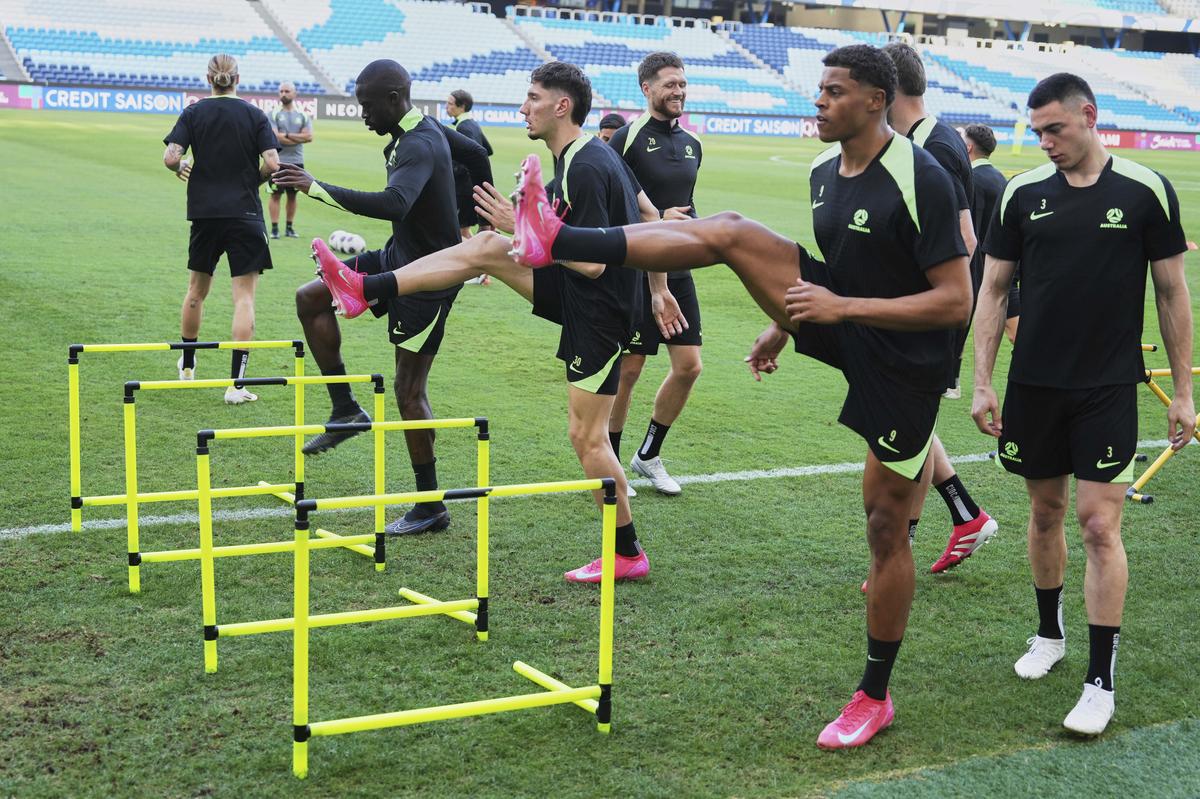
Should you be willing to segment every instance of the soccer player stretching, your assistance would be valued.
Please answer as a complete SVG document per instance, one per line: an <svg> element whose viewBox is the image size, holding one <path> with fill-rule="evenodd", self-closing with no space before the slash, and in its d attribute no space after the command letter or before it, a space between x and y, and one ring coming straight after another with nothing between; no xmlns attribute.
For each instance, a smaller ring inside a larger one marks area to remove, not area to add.
<svg viewBox="0 0 1200 799"><path fill-rule="evenodd" d="M1185 240L1175 191L1163 176L1132 161L1108 153L1096 132L1097 104L1088 83L1073 74L1059 73L1040 81L1029 95L1030 125L1051 162L1015 177L1007 185L985 243L987 259L976 324L974 418L981 431L998 438L998 460L1006 470L1024 477L1030 500L1028 549L1040 623L1025 655L1015 662L1015 672L1024 679L1043 678L1066 653L1061 608L1066 557L1065 519L1070 497L1069 475L1076 477L1076 512L1086 555L1084 595L1089 625L1089 660L1082 695L1062 724L1078 734L1097 735L1104 731L1115 711L1114 672L1129 569L1119 530L1127 485L1131 482L1137 437L1137 384L1144 379L1141 343L1147 264L1153 281L1160 329L1170 362L1175 394L1167 413L1170 444L1178 450L1189 440L1196 425L1191 379L1192 313L1184 269ZM1002 416L992 379L1011 278L1018 258L1021 264L1022 323L1014 348Z"/></svg>

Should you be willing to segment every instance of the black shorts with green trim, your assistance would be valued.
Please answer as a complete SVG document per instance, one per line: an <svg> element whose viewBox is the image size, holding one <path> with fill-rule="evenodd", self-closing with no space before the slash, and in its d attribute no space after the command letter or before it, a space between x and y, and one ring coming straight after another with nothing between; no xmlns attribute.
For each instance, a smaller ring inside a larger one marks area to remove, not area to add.
<svg viewBox="0 0 1200 799"><path fill-rule="evenodd" d="M563 311L561 290L562 272L566 267L554 264L534 271L532 314L560 325L561 331L556 357L564 362L567 381L572 386L594 394L614 396L620 380L620 356L629 344L630 334L614 326L600 326L586 319L568 317Z"/></svg>
<svg viewBox="0 0 1200 799"><path fill-rule="evenodd" d="M273 267L265 225L261 219L222 218L192 220L191 225L188 264L188 270L212 275L222 253L227 256L231 276L236 277L253 273L260 273Z"/></svg>
<svg viewBox="0 0 1200 799"><path fill-rule="evenodd" d="M1006 390L1002 414L1003 432L999 440L997 459L1003 469L1029 479L1045 479L1072 474L1078 479L1106 483L1132 483L1138 430L1136 384L1130 384L1074 389L1034 386L1010 381Z"/></svg>
<svg viewBox="0 0 1200 799"><path fill-rule="evenodd" d="M688 329L668 340L664 340L653 316L650 291L647 285L643 295L644 301L641 315L627 350L631 354L650 356L657 355L661 345L702 346L702 334L700 309L694 281L689 272L671 273L668 282L668 287L688 324Z"/></svg>
<svg viewBox="0 0 1200 799"><path fill-rule="evenodd" d="M816 359L841 371L848 384L848 390L838 421L861 436L878 459L888 468L914 481L919 479L931 445L940 405L940 391L921 391L899 382L876 367L861 338L851 324L822 325L801 323L793 336L796 351ZM804 280L828 287L830 283L827 265L811 258L801 247L801 273Z"/></svg>
<svg viewBox="0 0 1200 799"><path fill-rule="evenodd" d="M268 180L267 184L267 189L270 194L275 195L286 193L290 197L296 197L297 189L290 187L287 188L279 186L272 181ZM303 162L291 164L301 169L305 168ZM286 163L281 161L280 163Z"/></svg>
<svg viewBox="0 0 1200 799"><path fill-rule="evenodd" d="M369 308L377 319L387 314L388 320L389 339L396 347L419 354L432 356L437 354L444 336L446 321L457 295L443 296L431 296L421 293L393 298L389 301L372 303ZM384 250L375 250L347 259L344 264L358 272L371 275L387 271Z"/></svg>

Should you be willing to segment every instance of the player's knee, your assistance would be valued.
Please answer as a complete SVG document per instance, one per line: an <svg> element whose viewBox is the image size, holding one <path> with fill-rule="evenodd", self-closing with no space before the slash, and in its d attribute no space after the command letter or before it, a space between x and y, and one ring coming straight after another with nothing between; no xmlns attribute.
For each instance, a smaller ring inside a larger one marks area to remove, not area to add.
<svg viewBox="0 0 1200 799"><path fill-rule="evenodd" d="M643 370L645 362L645 356L631 354L627 354L622 357L620 370L622 381L629 380L636 381Z"/></svg>
<svg viewBox="0 0 1200 799"><path fill-rule="evenodd" d="M733 246L744 232L744 228L747 221L745 217L736 211L723 211L712 217L715 224L713 225L714 233L713 243L723 249Z"/></svg>
<svg viewBox="0 0 1200 799"><path fill-rule="evenodd" d="M296 306L298 318L309 318L330 309L328 293L324 286L316 282L311 282L299 287L296 292Z"/></svg>
<svg viewBox="0 0 1200 799"><path fill-rule="evenodd" d="M683 361L672 365L671 371L676 380L689 386L693 385L701 375L702 369L702 361L698 358Z"/></svg>
<svg viewBox="0 0 1200 799"><path fill-rule="evenodd" d="M477 256L484 260L508 253L512 241L493 230L481 231L464 241L464 245L472 256Z"/></svg>
<svg viewBox="0 0 1200 799"><path fill-rule="evenodd" d="M1065 504L1057 501L1040 501L1032 504L1030 518L1030 530L1036 535L1056 535L1060 533L1064 520L1066 509Z"/></svg>
<svg viewBox="0 0 1200 799"><path fill-rule="evenodd" d="M1114 521L1109 514L1097 513L1080 514L1079 521L1084 545L1086 550L1093 553L1102 553L1114 550L1121 545L1119 522Z"/></svg>
<svg viewBox="0 0 1200 799"><path fill-rule="evenodd" d="M906 513L902 513L900 507L877 506L867 509L867 533L868 543L873 556L878 559L885 559L895 554L900 546L908 546Z"/></svg>

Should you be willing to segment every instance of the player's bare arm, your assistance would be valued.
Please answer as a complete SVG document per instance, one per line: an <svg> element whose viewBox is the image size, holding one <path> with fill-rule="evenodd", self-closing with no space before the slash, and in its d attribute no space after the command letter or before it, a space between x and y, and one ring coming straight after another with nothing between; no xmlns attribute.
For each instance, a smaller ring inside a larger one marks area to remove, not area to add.
<svg viewBox="0 0 1200 799"><path fill-rule="evenodd" d="M164 166L175 174L182 181L186 182L190 176L191 168L191 163L184 158L187 149L176 143L169 143L166 147L163 158Z"/></svg>
<svg viewBox="0 0 1200 799"><path fill-rule="evenodd" d="M1174 397L1168 409L1168 437L1174 450L1180 450L1191 438L1196 425L1196 415L1193 398L1192 359L1193 322L1189 289L1185 277L1183 252L1171 257L1151 262L1151 275L1154 285L1160 332L1168 355L1173 381Z"/></svg>
<svg viewBox="0 0 1200 799"><path fill-rule="evenodd" d="M835 324L841 322L853 322L891 330L916 331L957 328L966 325L969 318L972 292L967 257L959 256L932 267L924 272L932 288L924 292L893 298L845 297L835 294L825 287L798 278L795 285L786 291L786 308L790 319L795 323Z"/></svg>
<svg viewBox="0 0 1200 799"><path fill-rule="evenodd" d="M675 298L669 289L666 272L646 272L651 296L652 314L664 340L668 340L688 329L688 324ZM645 192L641 191L637 197L640 217L643 222L658 222L662 217Z"/></svg>
<svg viewBox="0 0 1200 799"><path fill-rule="evenodd" d="M997 438L1001 435L1003 427L998 398L992 383L995 360L1005 326L1009 288L1016 266L1016 262L987 256L985 261L984 274L974 320L975 354L974 395L971 414L981 432Z"/></svg>
<svg viewBox="0 0 1200 799"><path fill-rule="evenodd" d="M261 180L265 183L280 167L277 149L264 150L260 155L262 161L259 172Z"/></svg>

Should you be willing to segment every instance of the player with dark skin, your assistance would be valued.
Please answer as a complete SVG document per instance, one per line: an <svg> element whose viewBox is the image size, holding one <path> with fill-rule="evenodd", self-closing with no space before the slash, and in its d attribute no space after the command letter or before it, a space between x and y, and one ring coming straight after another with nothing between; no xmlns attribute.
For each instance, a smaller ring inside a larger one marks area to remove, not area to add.
<svg viewBox="0 0 1200 799"><path fill-rule="evenodd" d="M610 258L604 241L624 237L619 263L650 272L666 272L727 263L773 324L757 338L746 360L755 378L774 372L789 336L807 325L857 324L889 331L923 331L964 326L970 314L971 288L965 249L958 237L959 254L923 270L928 289L899 296L842 296L801 277L800 261L804 254L795 243L736 213L728 212L696 220L660 222L597 230L562 227L551 258L564 261L589 248L600 261ZM908 540L908 512L920 483L888 466L868 448L863 479L863 494L872 562L867 603L868 637L897 644L905 632L914 589L914 567ZM852 67L830 66L823 71L816 107L820 139L841 144L840 178L858 177L872 167L883 150L901 140L886 124L887 90L852 77ZM463 268L442 252L391 273L400 294L435 288ZM507 281L520 282L509 266L478 258L473 265ZM560 247L567 231L594 234L580 246ZM889 717L864 736L861 731L844 739L842 746L859 745L890 721ZM942 228L957 231L956 211L946 206ZM945 194L951 194L949 179L939 169L924 170L945 183ZM933 160L918 149L912 158ZM483 245L476 237L462 247Z"/></svg>

